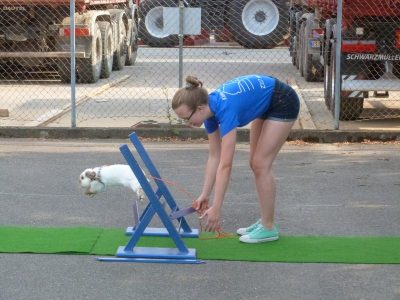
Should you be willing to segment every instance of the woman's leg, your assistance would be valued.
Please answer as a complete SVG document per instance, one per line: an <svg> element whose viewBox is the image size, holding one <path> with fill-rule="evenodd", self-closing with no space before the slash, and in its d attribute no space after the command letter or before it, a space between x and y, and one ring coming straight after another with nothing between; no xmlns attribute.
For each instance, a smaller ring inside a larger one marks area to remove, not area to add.
<svg viewBox="0 0 400 300"><path fill-rule="evenodd" d="M254 155L255 151L257 147L257 143L262 130L263 124L265 120L261 119L256 119L251 123L250 132L250 153L249 158L250 168Z"/></svg>
<svg viewBox="0 0 400 300"><path fill-rule="evenodd" d="M272 164L279 151L286 140L294 123L295 122L283 122L270 120L266 120L262 122L261 130L258 123L254 125L255 132L250 134L250 148L253 146L253 152L251 148L250 150L251 160L250 164L255 176L256 185L261 212L262 223L267 229L272 229L274 222L274 214L276 191L274 178L272 172ZM250 129L253 130L253 125Z"/></svg>

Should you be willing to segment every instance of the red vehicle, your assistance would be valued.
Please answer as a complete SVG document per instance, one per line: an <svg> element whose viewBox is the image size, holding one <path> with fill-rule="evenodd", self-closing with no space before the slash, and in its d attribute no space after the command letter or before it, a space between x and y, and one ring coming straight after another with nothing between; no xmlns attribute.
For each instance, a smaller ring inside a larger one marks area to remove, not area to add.
<svg viewBox="0 0 400 300"><path fill-rule="evenodd" d="M340 120L353 120L358 118L362 112L364 99L371 95L375 97L389 97L389 91L400 91L400 0L343 0L343 17L341 55L341 95ZM337 83L335 79L335 71L337 27L336 19L337 9L337 0L292 0L290 6L290 49L293 62L307 81L324 81L325 102L328 108L333 112L335 111L335 101L334 88Z"/></svg>
<svg viewBox="0 0 400 300"><path fill-rule="evenodd" d="M17 0L0 0L0 70L5 70L11 65L14 69L19 67L23 69L52 69L57 70L62 82L69 82L70 78L70 0L31 0L27 1ZM137 6L130 0L76 0L75 17L76 31L76 71L79 81L85 83L94 83L100 78L107 78L113 70L120 70L126 65L131 65L135 62L137 50Z"/></svg>

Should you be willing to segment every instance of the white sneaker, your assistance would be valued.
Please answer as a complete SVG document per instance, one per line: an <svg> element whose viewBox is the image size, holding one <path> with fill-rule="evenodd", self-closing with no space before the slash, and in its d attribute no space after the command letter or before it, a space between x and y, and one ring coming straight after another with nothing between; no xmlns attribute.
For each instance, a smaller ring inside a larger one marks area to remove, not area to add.
<svg viewBox="0 0 400 300"><path fill-rule="evenodd" d="M257 228L260 223L261 225L261 219L257 220L257 222L253 224L248 227L244 228L240 228L236 231L238 235L244 235L248 234L252 231Z"/></svg>

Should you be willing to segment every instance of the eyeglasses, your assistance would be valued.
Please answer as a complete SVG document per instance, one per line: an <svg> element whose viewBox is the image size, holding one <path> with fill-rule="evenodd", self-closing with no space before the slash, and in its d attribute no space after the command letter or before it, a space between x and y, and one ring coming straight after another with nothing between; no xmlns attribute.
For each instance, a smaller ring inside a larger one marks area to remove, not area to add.
<svg viewBox="0 0 400 300"><path fill-rule="evenodd" d="M193 116L197 109L198 108L194 109L190 115L186 118L181 118L182 120L186 122L190 121L191 117Z"/></svg>

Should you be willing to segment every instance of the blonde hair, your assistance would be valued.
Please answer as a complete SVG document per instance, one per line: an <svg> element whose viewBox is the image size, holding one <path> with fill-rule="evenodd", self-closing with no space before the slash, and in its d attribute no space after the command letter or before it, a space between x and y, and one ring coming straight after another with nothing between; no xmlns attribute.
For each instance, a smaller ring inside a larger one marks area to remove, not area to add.
<svg viewBox="0 0 400 300"><path fill-rule="evenodd" d="M184 104L188 106L189 109L193 110L197 108L198 106L208 104L208 91L203 87L203 83L196 77L192 76L186 76L186 86L178 90L175 94L172 99L172 108L174 110Z"/></svg>

